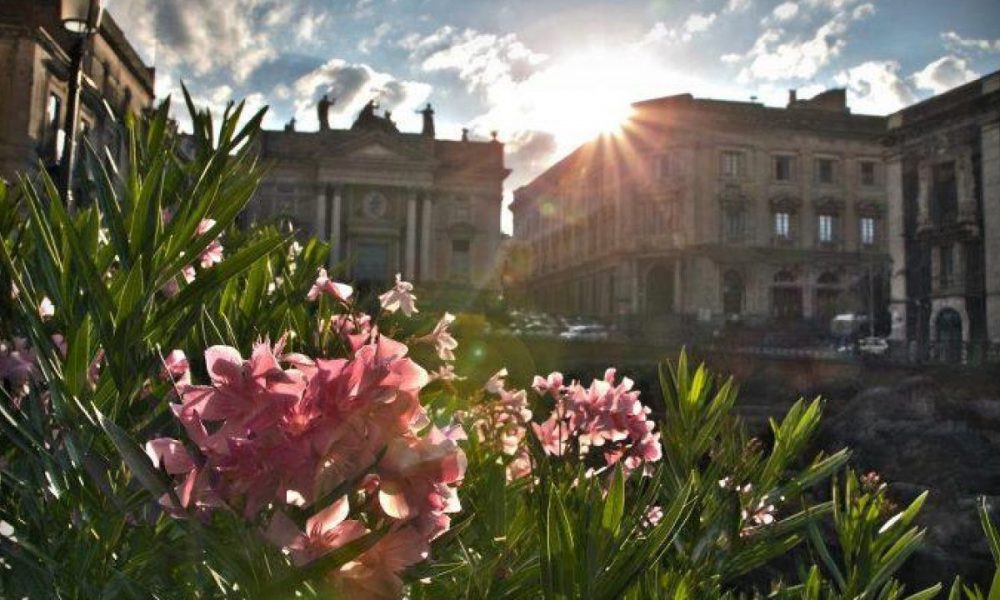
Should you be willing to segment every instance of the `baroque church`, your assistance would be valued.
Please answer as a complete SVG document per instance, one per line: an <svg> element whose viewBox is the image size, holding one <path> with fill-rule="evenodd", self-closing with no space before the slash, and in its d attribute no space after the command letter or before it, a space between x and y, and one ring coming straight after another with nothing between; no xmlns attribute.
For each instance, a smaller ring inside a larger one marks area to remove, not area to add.
<svg viewBox="0 0 1000 600"><path fill-rule="evenodd" d="M329 266L342 266L341 274L362 286L378 288L392 281L396 273L430 291L493 291L498 284L502 184L510 171L504 166L504 148L494 135L491 141L472 141L465 131L460 141L438 139L435 134L434 113L429 103L424 110L421 133L400 132L388 111L378 114L375 101L367 103L349 129L332 129L327 115L332 102L324 97L318 105L319 131L294 131L294 120L282 131L263 131L260 140L260 157L269 171L246 212L250 222L277 222L304 237L313 236L330 244Z"/></svg>

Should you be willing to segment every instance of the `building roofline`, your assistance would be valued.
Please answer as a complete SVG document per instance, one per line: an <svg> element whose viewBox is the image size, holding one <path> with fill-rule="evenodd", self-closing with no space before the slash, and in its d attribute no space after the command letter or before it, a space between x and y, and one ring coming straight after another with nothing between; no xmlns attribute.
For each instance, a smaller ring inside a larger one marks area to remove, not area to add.
<svg viewBox="0 0 1000 600"><path fill-rule="evenodd" d="M138 81L151 96L155 98L155 68L145 64L134 47L109 11L105 10L101 22L100 32L102 37L119 56Z"/></svg>

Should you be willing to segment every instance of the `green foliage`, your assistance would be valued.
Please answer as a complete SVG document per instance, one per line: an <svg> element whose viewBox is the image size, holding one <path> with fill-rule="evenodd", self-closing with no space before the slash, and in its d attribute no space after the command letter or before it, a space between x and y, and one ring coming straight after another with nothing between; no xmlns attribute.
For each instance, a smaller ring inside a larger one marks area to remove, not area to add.
<svg viewBox="0 0 1000 600"><path fill-rule="evenodd" d="M170 519L156 501L176 492L139 446L141 441L178 432L169 407L174 390L160 376L165 352L184 349L200 375L204 348L219 343L245 348L260 338L286 337L291 350L326 356L345 342L316 323L331 308L302 301L330 249L314 239L300 248L273 226L240 230L235 223L263 176L253 150L263 112L245 118L242 104L231 107L217 124L185 95L195 132L183 142L172 129L168 101L147 117L129 122L126 169L92 152L86 163L89 203L71 212L45 175L10 190L0 182L0 339L26 338L37 355L37 381L24 392L8 381L0 398L0 596L82 598L260 597L319 596L323 573L354 558L383 534L378 530L299 570L261 538L260 526L222 509L209 518ZM782 419L771 421L769 438L752 438L735 412L738 391L732 380L718 380L703 366L692 368L683 352L676 363L664 365L659 376L665 411L658 423L664 455L655 468L627 476L619 469L596 475L577 459L548 457L529 434L531 476L507 482L510 459L472 436L463 446L469 463L460 495L464 510L434 545L431 559L407 572L410 599L480 598L609 599L778 597L783 598L931 598L939 585L906 597L896 575L924 537L913 523L927 495L896 512L884 489L845 470L850 452L810 453L822 414L821 400L798 400ZM479 382L434 382L424 393L441 424L475 401ZM222 233L226 259L187 282L180 275ZM391 319L383 330L391 336L425 326L430 316ZM487 322L479 315L463 316L455 331L479 338ZM982 508L983 526L1000 570L1000 536ZM979 590L955 580L949 598L985 598ZM55 305L55 315L45 318L37 310L44 297ZM1000 599L1000 573L987 597ZM797 566L800 583L786 586ZM197 233L207 219L215 225Z"/></svg>

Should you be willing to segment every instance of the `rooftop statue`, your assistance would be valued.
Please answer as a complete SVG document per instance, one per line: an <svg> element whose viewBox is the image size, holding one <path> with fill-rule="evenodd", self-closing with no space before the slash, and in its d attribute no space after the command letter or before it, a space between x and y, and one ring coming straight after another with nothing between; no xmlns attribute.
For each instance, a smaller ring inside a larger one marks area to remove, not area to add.
<svg viewBox="0 0 1000 600"><path fill-rule="evenodd" d="M329 110L335 101L331 101L325 93L324 96L318 101L317 108L319 123L320 131L326 131L330 129L329 120Z"/></svg>
<svg viewBox="0 0 1000 600"><path fill-rule="evenodd" d="M377 105L374 100L370 100L362 109L351 128L353 130L378 130L390 133L399 133L395 124L391 119L391 112L387 112L382 116L377 115L375 112Z"/></svg>
<svg viewBox="0 0 1000 600"><path fill-rule="evenodd" d="M419 112L423 117L422 135L427 137L434 138L435 136L434 111L429 102L424 109Z"/></svg>

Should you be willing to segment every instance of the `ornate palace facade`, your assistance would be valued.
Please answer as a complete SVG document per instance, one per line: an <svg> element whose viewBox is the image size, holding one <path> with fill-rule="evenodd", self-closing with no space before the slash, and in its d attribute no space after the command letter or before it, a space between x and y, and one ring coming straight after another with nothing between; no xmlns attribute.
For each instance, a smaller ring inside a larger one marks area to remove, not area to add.
<svg viewBox="0 0 1000 600"><path fill-rule="evenodd" d="M3 0L0 4L0 177L11 179L19 172L30 172L40 163L47 167L56 166L62 152L70 58L75 40L65 30L60 22L60 0ZM84 64L84 83L81 93L81 129L96 148L106 147L117 156L123 148L122 117L127 113L136 113L151 105L154 97L154 70L144 64L110 14L105 13L99 33L93 40L92 50Z"/></svg>
<svg viewBox="0 0 1000 600"><path fill-rule="evenodd" d="M436 140L431 107L424 110L424 125L422 133L401 133L388 115L376 115L373 102L366 106L350 129L330 129L325 115L330 105L325 99L320 103L320 131L264 131L260 143L260 156L271 169L247 211L251 220L281 220L305 236L314 236L331 244L330 265L342 264L352 280L381 286L399 272L404 278L437 288L492 289L497 286L502 184L509 172L504 165L503 145L496 141Z"/></svg>
<svg viewBox="0 0 1000 600"><path fill-rule="evenodd" d="M880 142L886 119L849 113L843 90L832 90L805 101L791 95L787 108L770 108L757 103L696 99L687 94L635 103L633 117L618 134L603 136L581 147L514 195L515 239L529 259L526 276L518 284L523 302L547 311L602 316L626 323L642 323L647 333L672 324L694 321L799 322L827 323L835 313L865 311L867 302L878 302L887 265L885 172Z"/></svg>
<svg viewBox="0 0 1000 600"><path fill-rule="evenodd" d="M895 267L891 283L893 322L892 337L910 347L915 358L952 361L982 358L983 351L1000 344L1000 71L907 108L888 117L887 161L890 226L889 247Z"/></svg>

